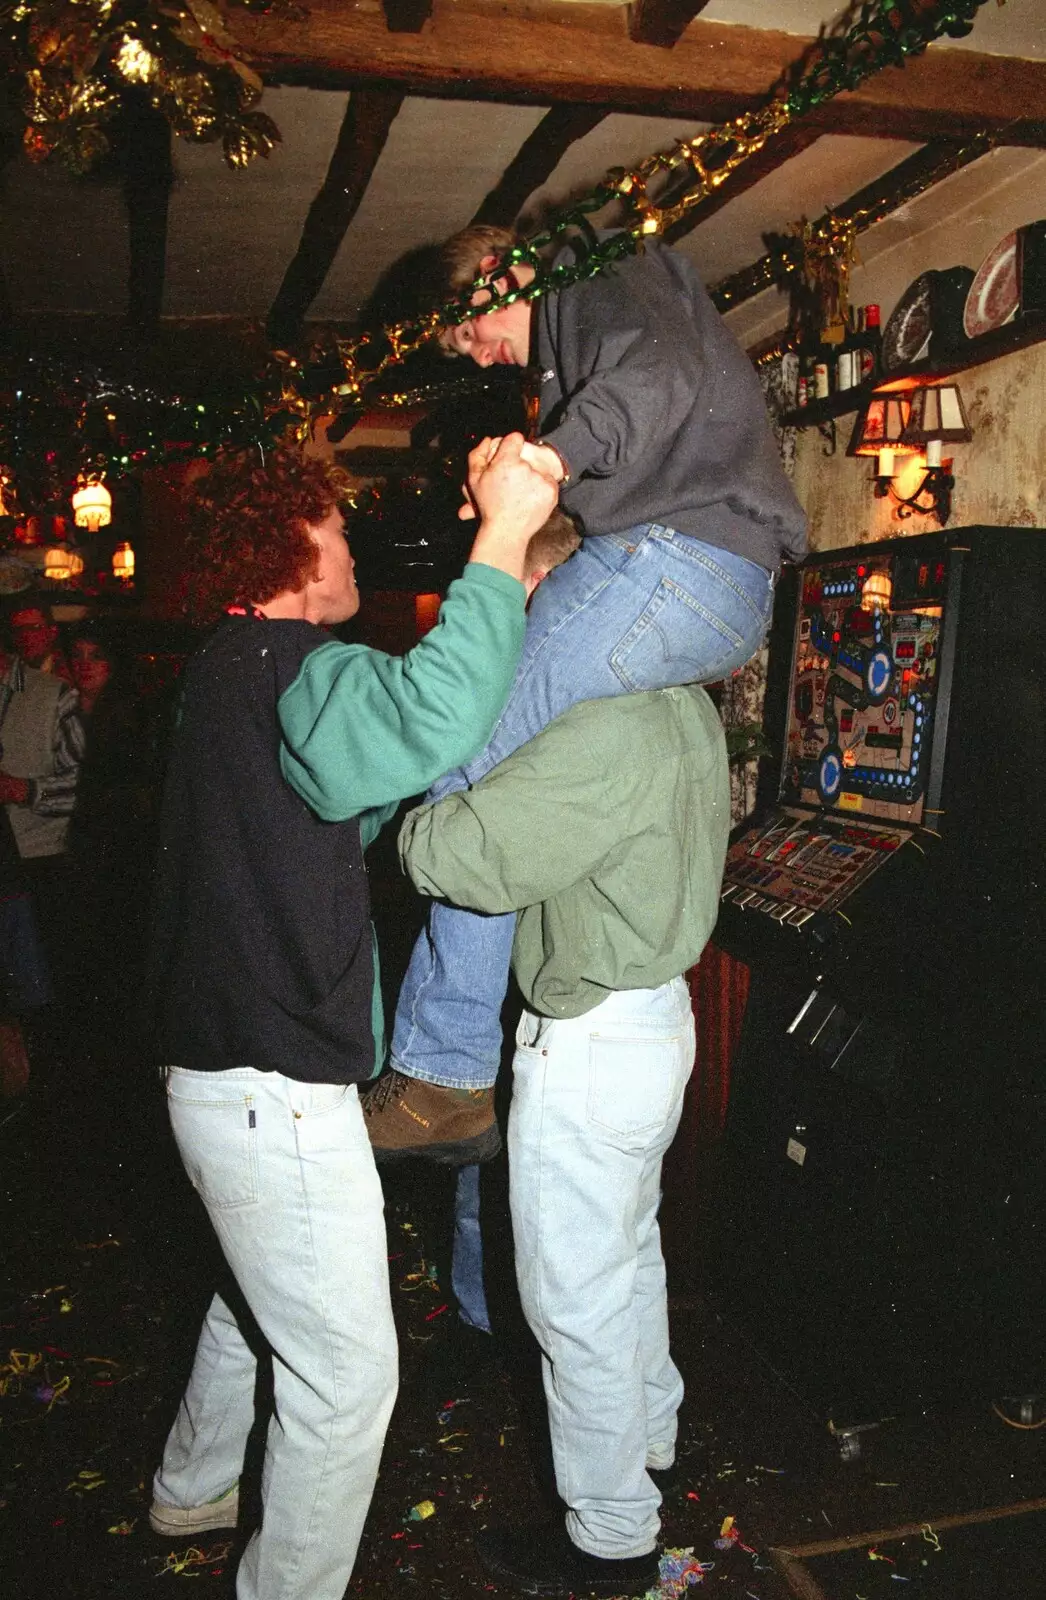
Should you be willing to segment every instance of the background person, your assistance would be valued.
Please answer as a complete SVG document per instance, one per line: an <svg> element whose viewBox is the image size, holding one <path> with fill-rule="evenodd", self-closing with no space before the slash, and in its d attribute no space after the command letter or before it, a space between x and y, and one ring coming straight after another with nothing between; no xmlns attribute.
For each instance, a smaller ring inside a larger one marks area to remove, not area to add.
<svg viewBox="0 0 1046 1600"><path fill-rule="evenodd" d="M74 680L69 660L60 643L60 633L48 601L30 601L23 600L15 604L10 614L10 630L15 650L28 665L49 675L57 676L72 685Z"/></svg>
<svg viewBox="0 0 1046 1600"><path fill-rule="evenodd" d="M140 1049L138 1006L134 998L141 990L149 889L154 863L165 742L155 716L144 704L133 678L131 664L104 623L92 621L73 626L67 637L69 663L78 694L85 744L69 838L65 936L69 958L70 992L78 1007L82 1041L105 1057L106 1064Z"/></svg>
<svg viewBox="0 0 1046 1600"><path fill-rule="evenodd" d="M40 938L28 937L28 925L20 923L13 954L21 990L55 994L60 1005L66 995L69 978L65 933L69 891L67 846L84 748L84 734L76 690L63 679L27 665L20 656L0 644L0 803L4 806L19 857L21 882L32 899L34 924ZM44 1009L36 1012L36 1027L43 1029Z"/></svg>

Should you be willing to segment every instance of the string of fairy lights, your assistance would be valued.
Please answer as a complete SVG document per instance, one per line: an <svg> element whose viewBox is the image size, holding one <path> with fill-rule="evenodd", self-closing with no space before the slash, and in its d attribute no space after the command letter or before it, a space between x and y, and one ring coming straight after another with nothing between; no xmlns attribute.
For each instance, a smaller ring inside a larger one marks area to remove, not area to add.
<svg viewBox="0 0 1046 1600"><path fill-rule="evenodd" d="M271 445L282 437L307 438L318 420L359 410L380 379L446 327L523 298L531 300L595 276L682 220L790 123L888 66L899 66L937 37L967 35L984 0L949 0L930 11L917 0L865 0L845 29L817 40L766 106L653 154L631 169L617 168L505 256L493 273L421 317L396 322L308 353L274 352L268 369L252 392L191 399L131 383L115 384L96 373L56 373L53 362L39 361L20 377L21 388L0 414L0 515L52 498L56 478L84 469L115 476L185 454L205 456L226 445ZM107 127L119 106L121 86L137 85L181 136L220 142L229 165L242 166L273 148L280 131L256 106L263 86L240 56L224 17L209 1L46 0L0 10L0 69L20 80L27 152L35 159L54 157L81 171L106 149ZM781 262L768 257L712 290L722 308L798 270L845 278L856 232L870 218L826 216L802 228ZM304 13L289 0L229 0L244 9L274 12L290 21ZM614 204L624 219L611 234L597 233L593 218ZM535 277L523 286L503 273L522 262L534 267ZM569 239L572 259L546 264L545 252ZM64 407L68 450L55 449L56 423ZM381 393L381 404L411 404L404 394ZM484 305L473 305L477 290L485 290ZM915 190L938 180L930 173Z"/></svg>

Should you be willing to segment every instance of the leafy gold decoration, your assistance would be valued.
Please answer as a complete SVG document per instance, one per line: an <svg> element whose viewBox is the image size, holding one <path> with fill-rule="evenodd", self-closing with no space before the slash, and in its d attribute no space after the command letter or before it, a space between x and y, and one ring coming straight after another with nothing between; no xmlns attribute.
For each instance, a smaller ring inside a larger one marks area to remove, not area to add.
<svg viewBox="0 0 1046 1600"><path fill-rule="evenodd" d="M122 92L129 86L143 91L179 136L198 142L221 142L227 164L242 169L258 156L267 156L281 139L274 121L257 109L263 83L240 55L238 44L222 12L209 0L26 0L0 5L0 70L20 82L20 102L25 119L24 148L34 162L56 157L74 172L88 172L109 149L108 125L120 109ZM290 0L227 0L243 9L272 11L292 22L306 14Z"/></svg>

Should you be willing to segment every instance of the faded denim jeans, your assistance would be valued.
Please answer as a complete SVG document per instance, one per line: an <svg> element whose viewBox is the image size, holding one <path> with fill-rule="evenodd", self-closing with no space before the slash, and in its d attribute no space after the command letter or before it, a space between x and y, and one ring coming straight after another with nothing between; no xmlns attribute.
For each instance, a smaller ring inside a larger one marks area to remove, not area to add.
<svg viewBox="0 0 1046 1600"><path fill-rule="evenodd" d="M272 1354L275 1407L269 1426L263 1474L263 1524L248 1543L237 1573L237 1600L341 1600L352 1570L397 1389L397 1347L391 1309L382 1193L355 1085L309 1084L247 1067L216 1073L169 1068L167 1075L171 1124L186 1170L206 1207L229 1267ZM153 1485L157 1501L182 1508L204 1505L225 1493L239 1478L254 1411L256 1361L231 1308L215 1294L200 1334L193 1370Z"/></svg>
<svg viewBox="0 0 1046 1600"><path fill-rule="evenodd" d="M672 1465L683 1382L670 1356L665 1269L657 1220L662 1160L677 1130L695 1052L695 1031L688 986L680 977L655 990L619 991L579 1018L552 1021L524 1010L518 1029L508 1134L510 1194L517 1275L524 1314L540 1347L557 1487L568 1508L566 1524L571 1541L590 1554L613 1559L644 1555L656 1545L660 1494L645 1469Z"/></svg>
<svg viewBox="0 0 1046 1600"><path fill-rule="evenodd" d="M717 681L741 667L761 645L771 618L774 576L761 566L668 528L645 524L626 534L587 538L577 552L541 584L532 601L522 657L506 707L488 745L470 764L438 780L427 797L431 802L474 783L570 707L581 701L687 683ZM496 1078L502 1047L500 1011L506 994L515 915L486 916L435 901L415 946L399 995L391 1046L392 1064L410 1076L446 1086L475 1089L491 1086Z"/></svg>

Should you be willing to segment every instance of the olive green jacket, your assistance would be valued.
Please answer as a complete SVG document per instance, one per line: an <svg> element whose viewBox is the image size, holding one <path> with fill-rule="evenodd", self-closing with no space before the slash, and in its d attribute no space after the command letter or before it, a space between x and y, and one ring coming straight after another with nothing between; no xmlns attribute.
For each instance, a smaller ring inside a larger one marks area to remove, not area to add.
<svg viewBox="0 0 1046 1600"><path fill-rule="evenodd" d="M471 789L409 812L399 837L400 859L420 892L483 912L519 911L513 954L514 975L530 1008L554 1018L581 1015L614 990L657 987L682 973L697 961L715 923L730 820L728 771L723 731L712 703L701 688L683 687L583 703L568 711Z"/></svg>

